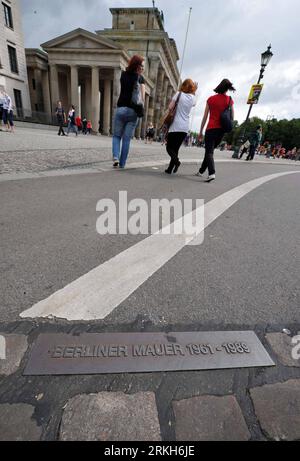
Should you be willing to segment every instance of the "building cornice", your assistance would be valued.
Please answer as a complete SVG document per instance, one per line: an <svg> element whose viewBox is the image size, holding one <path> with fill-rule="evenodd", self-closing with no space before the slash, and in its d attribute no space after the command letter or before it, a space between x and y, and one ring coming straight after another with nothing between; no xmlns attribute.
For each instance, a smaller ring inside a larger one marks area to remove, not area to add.
<svg viewBox="0 0 300 461"><path fill-rule="evenodd" d="M109 49L81 48L46 48L49 58L51 54L56 53L70 53L75 54L79 53L90 54L113 55L120 55L125 58L129 61L130 59L129 55L125 52L125 50L118 49L114 50Z"/></svg>
<svg viewBox="0 0 300 461"><path fill-rule="evenodd" d="M175 52L177 60L181 59L180 58L176 42L173 38L169 38L171 45Z"/></svg>
<svg viewBox="0 0 300 461"><path fill-rule="evenodd" d="M177 63L174 59L174 55L173 50L177 51L176 52L176 56L179 59L177 48L174 48L174 43L176 45L174 39L170 39L167 32L158 30L154 31L150 30L139 30L133 31L109 29L104 30L95 32L101 36L109 36L114 38L110 38L118 43L123 40L128 38L131 41L136 41L138 42L150 40L153 42L160 42L165 54L165 58L173 73L174 81L179 80L179 71L177 65Z"/></svg>
<svg viewBox="0 0 300 461"><path fill-rule="evenodd" d="M37 56L42 59L46 61L48 61L48 53L40 49L36 48L25 48L25 53L26 57L29 56Z"/></svg>

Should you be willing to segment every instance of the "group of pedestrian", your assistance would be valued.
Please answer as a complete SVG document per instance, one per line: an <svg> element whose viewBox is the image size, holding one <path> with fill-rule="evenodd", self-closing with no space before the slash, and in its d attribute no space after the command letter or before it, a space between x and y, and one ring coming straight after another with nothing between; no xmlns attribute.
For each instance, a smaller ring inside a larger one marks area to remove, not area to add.
<svg viewBox="0 0 300 461"><path fill-rule="evenodd" d="M61 101L58 101L55 111L59 128L58 135L67 136L69 135L70 131L74 132L77 137L79 132L82 132L83 135L91 134L92 129L92 125L91 121L86 119L86 117L81 118L79 115L76 118L76 112L74 104L71 106L68 112L68 119L67 117ZM67 122L67 134L64 130L64 126Z"/></svg>
<svg viewBox="0 0 300 461"><path fill-rule="evenodd" d="M144 66L144 58L135 54L131 59L126 70L121 73L121 89L114 118L113 139L112 145L113 157L113 168L125 168L130 146L130 143L139 120L142 116L141 108L133 100L133 96L137 90L140 91L142 106L145 100L145 81L143 76ZM205 141L205 155L201 166L196 175L203 176L208 169L207 183L215 180L214 150L221 142L226 131L221 119L227 110L230 114L231 120L234 118L233 101L231 97L227 95L228 91L235 91L234 85L227 79L223 79L214 91L215 95L208 98L206 105L199 136L199 142ZM172 120L166 131L166 150L170 157L169 167L165 170L166 174L176 174L181 164L179 158L179 149L188 135L191 111L196 104L196 92L199 85L191 79L186 79L172 99L169 106L169 113L173 114ZM153 141L155 129L152 123L146 130L146 143ZM204 136L204 129L208 119L208 123Z"/></svg>
<svg viewBox="0 0 300 461"><path fill-rule="evenodd" d="M266 156L268 158L279 158L298 161L299 159L300 161L300 148L295 147L291 149L288 149L284 147L280 144L281 145L276 145L269 142L270 141L265 141L259 148L257 153L260 155Z"/></svg>
<svg viewBox="0 0 300 461"><path fill-rule="evenodd" d="M3 87L1 88L0 89L0 121L5 127L7 132L9 132L13 133L14 131L14 119L13 108L12 99Z"/></svg>

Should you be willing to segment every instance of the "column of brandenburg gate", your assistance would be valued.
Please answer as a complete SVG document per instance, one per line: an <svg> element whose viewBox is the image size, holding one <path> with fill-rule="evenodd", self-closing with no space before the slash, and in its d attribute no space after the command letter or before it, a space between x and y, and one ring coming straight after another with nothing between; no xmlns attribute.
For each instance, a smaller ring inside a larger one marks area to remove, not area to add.
<svg viewBox="0 0 300 461"><path fill-rule="evenodd" d="M136 130L136 137L144 137L147 126L151 121L156 128L179 84L179 75L177 64L179 57L175 41L169 37L164 28L163 14L156 8L110 8L112 15L112 28L97 31L93 33L82 29L78 29L53 39L41 45L42 49L26 49L26 56L32 108L37 117L43 117L44 122L55 121L54 111L58 100L61 100L66 112L72 104L76 107L76 113L91 120L94 132L100 132L106 135L112 134L113 111L116 107L120 89L120 78L122 70L126 69L130 57L135 54L145 57L145 84L146 88L145 115Z"/></svg>

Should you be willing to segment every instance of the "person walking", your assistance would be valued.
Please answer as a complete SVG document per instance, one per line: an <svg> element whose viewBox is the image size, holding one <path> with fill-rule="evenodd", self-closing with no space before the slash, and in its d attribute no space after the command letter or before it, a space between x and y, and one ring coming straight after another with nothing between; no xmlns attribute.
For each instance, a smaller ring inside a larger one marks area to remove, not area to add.
<svg viewBox="0 0 300 461"><path fill-rule="evenodd" d="M2 128L3 118L3 107L5 100L4 91L4 87L0 87L0 125Z"/></svg>
<svg viewBox="0 0 300 461"><path fill-rule="evenodd" d="M76 136L78 136L78 129L75 122L75 109L74 105L72 105L69 111L68 116L68 123L67 134L68 136L71 129L74 133L75 131Z"/></svg>
<svg viewBox="0 0 300 461"><path fill-rule="evenodd" d="M82 121L80 116L78 115L75 120L75 123L77 127L78 132L80 132L82 129Z"/></svg>
<svg viewBox="0 0 300 461"><path fill-rule="evenodd" d="M91 134L92 128L92 124L90 120L88 120L87 123L87 131L90 136Z"/></svg>
<svg viewBox="0 0 300 461"><path fill-rule="evenodd" d="M8 121L9 127L11 132L14 133L15 128L14 127L14 117L13 110L12 99L10 98L8 110Z"/></svg>
<svg viewBox="0 0 300 461"><path fill-rule="evenodd" d="M203 132L209 115L209 121L206 129L204 141L205 141L205 154L204 159L200 168L196 175L202 177L208 168L208 177L206 183L215 180L214 150L221 142L225 133L221 123L221 115L231 104L232 115L232 119L234 119L233 102L232 98L227 95L228 90L234 92L235 90L232 83L227 79L223 79L220 84L216 87L214 91L216 95L209 97L207 101L204 114L201 125L199 137L199 141L202 142L203 138Z"/></svg>
<svg viewBox="0 0 300 461"><path fill-rule="evenodd" d="M2 112L3 122L6 127L6 131L9 132L14 132L13 110L12 99L6 92L4 89L3 93L3 97L2 102L3 100Z"/></svg>
<svg viewBox="0 0 300 461"><path fill-rule="evenodd" d="M84 116L82 120L82 134L86 135L87 133L87 120L85 116Z"/></svg>
<svg viewBox="0 0 300 461"><path fill-rule="evenodd" d="M134 55L131 59L126 70L122 72L120 82L121 80L121 92L117 104L117 108L115 112L114 119L112 147L113 159L113 167L119 167L122 169L125 167L130 147L130 143L137 125L139 117L143 117L143 106L145 99L145 81L142 75L144 68L144 58L138 55ZM134 95L138 96L141 104L136 104L133 100Z"/></svg>
<svg viewBox="0 0 300 461"><path fill-rule="evenodd" d="M186 79L182 84L179 91L174 96L169 106L169 110L172 111L177 103L177 106L175 116L173 121L168 130L166 149L171 159L168 167L164 172L168 174L176 173L181 163L178 157L179 150L189 131L190 117L192 109L196 104L196 99L195 95L198 87L197 83L190 79Z"/></svg>
<svg viewBox="0 0 300 461"><path fill-rule="evenodd" d="M254 159L255 153L261 142L262 138L262 126L260 125L258 125L255 132L251 134L249 139L250 143L250 146L249 153L246 159L247 161L252 160Z"/></svg>
<svg viewBox="0 0 300 461"><path fill-rule="evenodd" d="M146 139L145 143L147 144L149 140L150 144L152 144L155 132L155 131L152 121L148 126L146 133Z"/></svg>
<svg viewBox="0 0 300 461"><path fill-rule="evenodd" d="M62 106L61 100L57 102L57 108L56 106L55 113L56 115L59 128L58 134L59 136L61 135L65 136L65 133L63 127L64 123L66 123L66 117L64 109Z"/></svg>

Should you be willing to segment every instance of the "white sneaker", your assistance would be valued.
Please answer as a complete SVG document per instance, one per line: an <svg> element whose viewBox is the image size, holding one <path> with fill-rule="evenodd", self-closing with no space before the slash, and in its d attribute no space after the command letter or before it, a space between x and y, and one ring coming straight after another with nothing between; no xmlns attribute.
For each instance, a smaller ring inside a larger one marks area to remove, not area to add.
<svg viewBox="0 0 300 461"><path fill-rule="evenodd" d="M202 175L199 171L194 175L198 177L203 177L203 173Z"/></svg>
<svg viewBox="0 0 300 461"><path fill-rule="evenodd" d="M208 179L205 181L209 183L210 182L216 179L215 174L208 176Z"/></svg>

